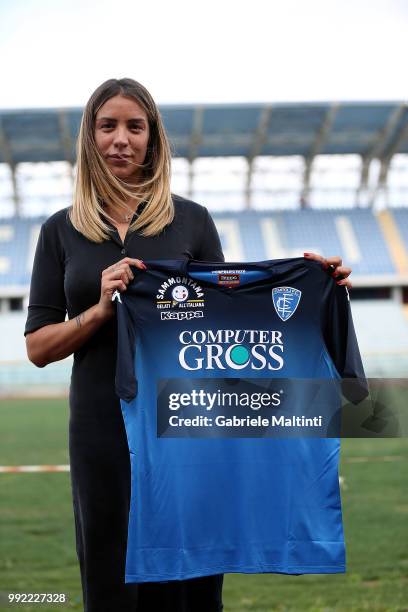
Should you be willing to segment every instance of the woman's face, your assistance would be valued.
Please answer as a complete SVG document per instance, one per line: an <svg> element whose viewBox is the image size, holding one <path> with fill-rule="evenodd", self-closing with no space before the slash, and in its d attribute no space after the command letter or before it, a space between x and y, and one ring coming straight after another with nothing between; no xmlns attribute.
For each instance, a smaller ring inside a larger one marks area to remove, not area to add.
<svg viewBox="0 0 408 612"><path fill-rule="evenodd" d="M118 94L109 100L98 110L95 121L95 140L99 151L106 161L111 171L116 177L131 183L140 173L139 164L144 164L149 138L149 126L146 113L136 101Z"/></svg>

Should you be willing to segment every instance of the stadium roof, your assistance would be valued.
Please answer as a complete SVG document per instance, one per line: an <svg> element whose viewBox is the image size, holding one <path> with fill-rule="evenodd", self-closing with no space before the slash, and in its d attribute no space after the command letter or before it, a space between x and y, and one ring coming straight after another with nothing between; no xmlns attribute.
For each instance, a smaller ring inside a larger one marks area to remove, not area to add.
<svg viewBox="0 0 408 612"><path fill-rule="evenodd" d="M388 164L394 153L408 153L408 103L396 102L346 103L239 104L163 105L160 108L176 157L183 157L193 161L196 157L243 156L250 161L259 155L272 156L285 156L300 155L311 161L316 154L359 154L368 162L375 157ZM22 162L75 161L75 143L81 118L82 108L62 109L0 110L0 163L7 163L12 167Z"/></svg>

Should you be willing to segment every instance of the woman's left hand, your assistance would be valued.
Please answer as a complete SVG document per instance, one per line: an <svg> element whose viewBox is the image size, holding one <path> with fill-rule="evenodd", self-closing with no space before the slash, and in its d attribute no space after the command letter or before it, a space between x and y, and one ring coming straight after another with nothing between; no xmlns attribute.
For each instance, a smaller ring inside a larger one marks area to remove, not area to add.
<svg viewBox="0 0 408 612"><path fill-rule="evenodd" d="M352 283L348 278L352 271L351 268L342 265L342 261L341 257L337 256L326 258L320 255L313 253L304 253L304 257L308 259L316 260L321 262L324 269L327 270L328 266L333 266L334 270L333 269L332 275L338 285L346 286L349 290L352 286ZM336 280L339 276L340 276L340 279Z"/></svg>

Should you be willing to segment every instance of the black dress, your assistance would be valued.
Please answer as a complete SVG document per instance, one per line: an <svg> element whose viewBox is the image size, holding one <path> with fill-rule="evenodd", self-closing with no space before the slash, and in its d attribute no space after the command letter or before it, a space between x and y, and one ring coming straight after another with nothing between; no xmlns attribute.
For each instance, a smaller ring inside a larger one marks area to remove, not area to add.
<svg viewBox="0 0 408 612"><path fill-rule="evenodd" d="M222 575L166 583L124 584L124 578L130 486L129 454L119 399L115 394L116 322L114 317L106 323L75 353L70 386L70 416L69 439L71 477L78 557L80 565L85 612L92 612L209 612L221 610ZM68 217L69 208L62 209L50 217L42 226L35 254L25 335L47 324L64 322L67 311L69 320L100 301L101 271L127 256L144 260L155 259L182 259L188 257L201 260L224 261L219 238L213 222L205 207L174 195L175 219L158 236L145 238L137 232L127 233L124 244L112 224L111 239L98 244L88 240L73 227Z"/></svg>

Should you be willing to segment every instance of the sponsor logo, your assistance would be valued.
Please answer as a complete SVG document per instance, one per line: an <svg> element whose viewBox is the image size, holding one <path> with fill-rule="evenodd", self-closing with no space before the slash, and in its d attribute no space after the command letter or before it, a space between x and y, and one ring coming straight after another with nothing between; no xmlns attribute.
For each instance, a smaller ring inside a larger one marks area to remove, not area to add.
<svg viewBox="0 0 408 612"><path fill-rule="evenodd" d="M188 293L188 289L183 285L178 285L172 289L171 293L173 300L174 301L178 303L185 302L187 299L189 294Z"/></svg>
<svg viewBox="0 0 408 612"><path fill-rule="evenodd" d="M282 321L287 321L295 312L299 304L301 296L301 291L291 287L278 287L272 289L272 298L274 307L276 312Z"/></svg>
<svg viewBox="0 0 408 612"><path fill-rule="evenodd" d="M200 310L202 314L197 316L203 316L202 310L205 305L204 292L198 283L189 277L171 277L161 284L156 295L156 306L158 310L170 312L187 311L193 312ZM194 315L190 317L161 316L161 320L181 320L194 318Z"/></svg>
<svg viewBox="0 0 408 612"><path fill-rule="evenodd" d="M203 318L203 311L195 310L192 311L165 311L160 313L161 317L161 320L189 320L195 318Z"/></svg>
<svg viewBox="0 0 408 612"><path fill-rule="evenodd" d="M282 332L274 330L255 330L251 329L235 330L225 330L221 329L211 330L183 330L179 335L180 348L179 353L179 362L182 368L189 371L204 370L225 369L240 370L247 368L254 370L281 370L284 365L284 345Z"/></svg>

